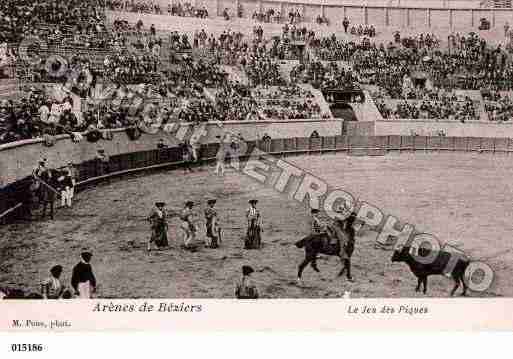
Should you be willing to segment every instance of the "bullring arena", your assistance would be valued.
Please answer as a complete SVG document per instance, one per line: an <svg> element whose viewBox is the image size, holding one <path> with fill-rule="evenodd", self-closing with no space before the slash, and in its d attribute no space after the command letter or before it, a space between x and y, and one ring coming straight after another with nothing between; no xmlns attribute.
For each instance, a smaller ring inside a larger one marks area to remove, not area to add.
<svg viewBox="0 0 513 359"><path fill-rule="evenodd" d="M416 279L405 263L391 262L394 248L377 245L375 233L364 222L356 233L352 264L352 281L336 276L342 267L340 258L321 254L318 259L319 274L308 266L298 284L296 272L306 253L294 244L311 233L310 203L276 191L276 168L271 165L272 181L261 184L244 171L231 168L237 157L243 170L252 161L249 149L260 148L257 160L282 161L352 195L360 205L365 201L464 252L471 260L486 263L494 272L493 284L484 291L468 291L471 297L512 296L513 248L510 240L513 136L511 94L513 86L509 22L513 24L513 11L506 2L438 1L365 4L338 2L327 4L261 1L218 1L170 6L140 1L131 7L114 1L97 8L108 39L100 51L80 43L93 34L83 34L84 39L56 46L39 34L49 44L37 61L11 49L24 40L14 36L7 46L4 70L0 155L0 290L38 293L53 264L65 268L59 282L69 288L71 270L84 250L93 252L92 267L98 283L95 296L102 298L232 298L244 264L254 268L252 276L261 298L417 297L448 297L453 281L441 275L431 276L427 294L415 292ZM58 180L47 181L34 170L42 159L48 169L60 169L72 162L76 172L75 195L72 207L61 207ZM148 213L161 200L170 213L167 231L170 247L147 252L151 231ZM257 250L243 249L247 230L246 210L250 199L257 199L262 219L262 247ZM219 248L206 248L203 212L210 198L215 198L222 238ZM194 202L198 233L193 250L183 247L179 214L187 200ZM203 45L199 33L205 28L213 38L238 33L254 45L242 50L236 45ZM33 189L35 181L55 195L55 218L45 217ZM376 57L382 63L373 63L373 44L393 44L398 30L402 39ZM455 67L439 69L439 64L450 60L467 68L464 74ZM24 115L23 98L42 102ZM225 145L221 162L227 161L224 177L214 173ZM501 73L479 71L478 63L503 69ZM448 34L469 34L466 41L454 44ZM90 53L89 60L78 60L72 55ZM89 75L95 80L85 86L78 82ZM57 116L52 109L68 104ZM308 29L293 34L290 26ZM420 59L414 63L404 59L404 55ZM184 33L193 45L181 43ZM346 32L342 23L345 17L350 22ZM388 66L388 73L371 66ZM50 114L43 121L46 103Z"/></svg>
<svg viewBox="0 0 513 359"><path fill-rule="evenodd" d="M354 259L354 284L335 277L341 265L337 259L327 257L319 263L321 275L309 270L305 275L305 285L299 288L295 281L297 267L304 254L292 244L308 231L308 215L304 207L277 194L244 175L233 171L223 179L208 174L213 168L206 168L193 174L183 175L179 170L132 178L81 192L73 210L63 210L56 221L35 223L28 228L23 224L15 224L2 228L2 281L24 287L29 286L33 278L44 276L49 262L59 258L64 266L71 267L76 260L74 253L82 247L93 248L99 255L95 263L96 275L102 280L99 292L100 297L231 298L241 264L250 263L258 273L258 283L265 298L322 298L339 297L348 289L354 297L414 297L413 276L403 265L390 263L391 253L375 247L375 240L364 231L358 238ZM441 239L466 250L472 256L487 259L497 274L495 287L484 296L508 296L512 294L508 278L511 271L511 252L508 224L510 219L509 202L502 195L511 189L507 177L513 169L508 157L499 158L473 154L434 153L430 154L393 154L383 157L349 157L345 155L302 156L289 159L295 164L319 174L332 184L347 189L384 209L391 209L400 218L424 228L436 228L436 233ZM142 219L153 202L161 198L178 207L187 199L201 202L205 196L217 196L225 235L221 248L216 250L206 249L193 253L183 250L176 235L178 220L173 220L170 227L171 249L149 255L145 249L149 226ZM261 201L260 208L265 217L263 247L260 251L243 251L244 212L248 199L256 195ZM442 297L447 295L450 280L441 277L433 282L429 296ZM461 186L469 175L474 177L473 183Z"/></svg>

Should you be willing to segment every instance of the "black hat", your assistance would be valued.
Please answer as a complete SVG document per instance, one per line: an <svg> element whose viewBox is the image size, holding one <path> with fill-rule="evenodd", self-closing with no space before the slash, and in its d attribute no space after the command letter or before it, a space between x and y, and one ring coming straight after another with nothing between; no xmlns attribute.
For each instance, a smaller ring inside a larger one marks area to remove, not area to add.
<svg viewBox="0 0 513 359"><path fill-rule="evenodd" d="M194 202L192 201L187 201L185 204L186 207L190 207L194 205Z"/></svg>
<svg viewBox="0 0 513 359"><path fill-rule="evenodd" d="M258 200L256 199L252 199L248 201L248 203L253 204L259 203L258 202Z"/></svg>
<svg viewBox="0 0 513 359"><path fill-rule="evenodd" d="M214 204L218 201L215 199L209 199L207 200L207 204L210 204L208 205L213 204Z"/></svg>
<svg viewBox="0 0 513 359"><path fill-rule="evenodd" d="M84 251L86 252L82 252L81 255L82 259L84 259L84 261L89 262L92 257L93 256L91 252Z"/></svg>
<svg viewBox="0 0 513 359"><path fill-rule="evenodd" d="M311 214L318 214L319 212L319 210L317 209L312 209L311 212Z"/></svg>
<svg viewBox="0 0 513 359"><path fill-rule="evenodd" d="M242 272L244 276L245 274L245 276L250 274L254 272L254 271L252 267L247 265L243 265L242 268Z"/></svg>
<svg viewBox="0 0 513 359"><path fill-rule="evenodd" d="M166 205L165 202L157 202L154 204L158 207L164 207Z"/></svg>
<svg viewBox="0 0 513 359"><path fill-rule="evenodd" d="M56 265L54 266L50 269L50 273L54 275L54 276L58 276L57 275L62 273L63 269L64 268L60 265Z"/></svg>

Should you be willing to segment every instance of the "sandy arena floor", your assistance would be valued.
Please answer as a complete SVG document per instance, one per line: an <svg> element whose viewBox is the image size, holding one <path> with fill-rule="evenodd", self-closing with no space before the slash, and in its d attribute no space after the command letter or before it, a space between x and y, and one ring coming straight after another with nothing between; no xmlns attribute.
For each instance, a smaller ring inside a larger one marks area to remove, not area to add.
<svg viewBox="0 0 513 359"><path fill-rule="evenodd" d="M99 282L98 296L104 298L175 298L231 298L242 264L250 264L256 269L255 279L264 298L320 298L341 296L346 289L352 292L351 297L415 297L424 295L415 293L416 280L405 264L390 263L391 252L375 248L371 235L365 232L357 238L353 262L354 284L336 276L341 265L337 259L324 257L319 260L320 275L307 266L303 275L304 287L295 284L297 266L305 255L292 244L308 232L307 212L302 205L280 196L246 176L230 170L224 178L215 176L211 167L185 176L182 171L171 171L119 180L79 193L73 209L58 209L56 220L0 226L0 285L27 288L38 291L38 284L47 274L50 267L58 263L64 266L63 282L69 285L72 266L77 263L82 249L91 249L94 253L92 264ZM513 244L511 236L513 184L513 157L455 153L411 154L391 154L380 157L349 157L343 154L318 156L290 157L289 161L325 179L333 186L342 188L423 230L434 234L443 241L457 246L475 259L485 260L495 271L496 281L487 293L470 293L474 296L513 296ZM224 231L224 243L219 250L205 249L192 253L182 250L176 236L177 218L170 220L171 249L148 254L145 249L150 227L144 219L155 201L164 199L170 208L179 209L187 198L204 203L198 210L202 216L205 198L212 196L218 198L218 208ZM242 239L245 229L244 213L250 197L257 197L264 218L263 249L259 251L242 250ZM446 297L452 287L452 281L442 276L432 276L428 296Z"/></svg>

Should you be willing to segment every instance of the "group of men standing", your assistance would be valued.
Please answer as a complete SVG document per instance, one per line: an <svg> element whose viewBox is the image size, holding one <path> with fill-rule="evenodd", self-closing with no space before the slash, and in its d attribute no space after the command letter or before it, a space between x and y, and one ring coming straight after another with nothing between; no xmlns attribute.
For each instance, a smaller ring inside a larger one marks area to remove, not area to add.
<svg viewBox="0 0 513 359"><path fill-rule="evenodd" d="M154 244L159 249L169 247L168 234L168 225L167 218L171 216L165 208L166 204L163 202L156 202L150 213L148 219L151 224L151 236L146 250L151 251ZM196 215L194 211L194 201L186 201L184 208L177 214L180 222L179 228L185 249L194 249L197 237L198 228L196 224ZM216 199L208 199L206 208L204 209L205 227L205 246L213 249L218 248L222 240L222 234L217 209L215 208L217 201ZM261 248L262 219L260 212L256 207L258 200L252 198L249 202L250 205L246 212L247 226L247 231L244 244L244 249L257 249Z"/></svg>
<svg viewBox="0 0 513 359"><path fill-rule="evenodd" d="M61 280L61 276L64 269L62 265L54 265L50 270L50 276L44 279L41 283L41 296L34 297L34 299L38 298L45 299L70 299L72 298L89 299L93 298L93 294L96 293L97 286L97 282L90 262L93 256L92 252L85 251L80 254L80 262L75 265L72 270L71 281L71 287L73 292L65 287Z"/></svg>
<svg viewBox="0 0 513 359"><path fill-rule="evenodd" d="M215 174L218 175L223 176L225 171L225 162L229 159L231 167L239 170L240 162L240 157L244 155L247 149L245 140L241 133L235 135L230 133L226 133L222 139L220 135L215 137L219 140L219 146L218 150L216 154L216 161Z"/></svg>
<svg viewBox="0 0 513 359"><path fill-rule="evenodd" d="M50 216L54 220L54 204L56 195L61 197L61 207L66 207L71 208L74 196L77 174L73 163L69 163L65 166L58 169L54 169L48 168L46 158L39 161L38 166L34 169L32 174L33 182L31 188L31 192L38 199L38 203L43 206L42 213L42 217L45 218L47 209L49 206Z"/></svg>
<svg viewBox="0 0 513 359"><path fill-rule="evenodd" d="M164 248L169 246L168 235L167 237L168 226L167 219L169 215L165 208L166 204L163 202L157 202L152 210L148 219L151 224L152 233L148 245L148 251L151 251L153 243L159 249ZM198 229L195 223L194 201L187 201L183 209L179 212L178 217L180 221L179 227L183 241L184 248L188 249L192 249L196 238ZM215 208L216 200L210 198L207 202L207 207L204 211L206 226L206 238L205 245L210 248L218 248L221 238L221 230L219 226L217 211Z"/></svg>

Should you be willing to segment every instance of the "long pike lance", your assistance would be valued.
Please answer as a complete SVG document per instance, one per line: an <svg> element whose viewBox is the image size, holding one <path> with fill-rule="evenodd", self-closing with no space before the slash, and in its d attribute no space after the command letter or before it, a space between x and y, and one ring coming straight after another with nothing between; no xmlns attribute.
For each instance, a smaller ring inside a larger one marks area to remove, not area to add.
<svg viewBox="0 0 513 359"><path fill-rule="evenodd" d="M60 197L61 195L59 191L44 181L40 178L38 176L34 175L34 178L41 184L42 184L53 192L58 196Z"/></svg>

